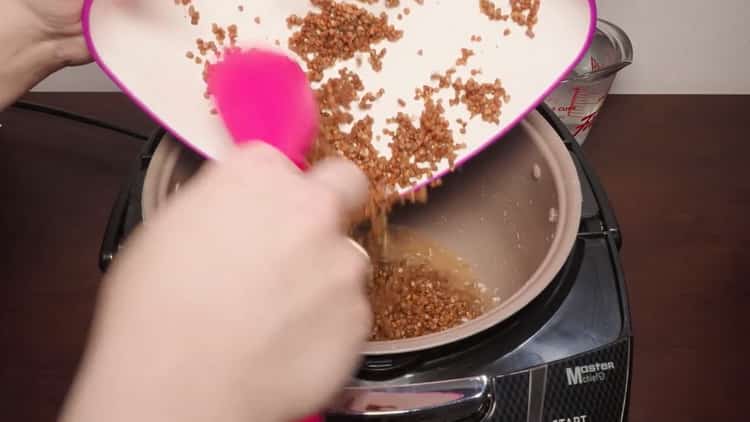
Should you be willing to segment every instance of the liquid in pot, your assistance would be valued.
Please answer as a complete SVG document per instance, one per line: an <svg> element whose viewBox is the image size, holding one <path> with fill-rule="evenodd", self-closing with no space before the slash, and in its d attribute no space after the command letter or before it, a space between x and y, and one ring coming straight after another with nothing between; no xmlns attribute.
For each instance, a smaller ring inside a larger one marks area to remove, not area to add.
<svg viewBox="0 0 750 422"><path fill-rule="evenodd" d="M482 315L489 307L492 302L468 264L460 257L436 243L412 230L391 226L386 233L387 245L374 250L372 242L365 242L365 247L372 252L371 256L379 256L373 261L373 277L368 281L367 291L374 315L374 321L370 341L394 340L417 337L449 329Z"/></svg>

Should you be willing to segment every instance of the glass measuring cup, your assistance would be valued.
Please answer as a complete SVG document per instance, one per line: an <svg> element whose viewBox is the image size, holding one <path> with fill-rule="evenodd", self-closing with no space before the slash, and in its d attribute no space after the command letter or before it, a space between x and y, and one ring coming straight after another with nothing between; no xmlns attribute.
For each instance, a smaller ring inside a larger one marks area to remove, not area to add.
<svg viewBox="0 0 750 422"><path fill-rule="evenodd" d="M598 19L597 28L590 47L576 67L551 95L544 101L559 117L575 137L579 144L583 144L589 133L616 77L616 73L633 62L633 49L630 39L622 29L604 19Z"/></svg>

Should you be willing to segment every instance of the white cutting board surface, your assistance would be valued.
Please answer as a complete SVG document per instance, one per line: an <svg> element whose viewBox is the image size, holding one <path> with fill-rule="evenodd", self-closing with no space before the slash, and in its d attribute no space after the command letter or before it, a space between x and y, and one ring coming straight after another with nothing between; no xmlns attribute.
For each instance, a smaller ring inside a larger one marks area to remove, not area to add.
<svg viewBox="0 0 750 422"><path fill-rule="evenodd" d="M596 22L595 0L542 0L534 39L527 37L524 29L511 21L492 21L480 12L479 0L425 0L422 6L412 0L402 0L399 8L387 9L383 0L372 6L349 0L378 14L384 11L390 16L389 22L404 32L403 38L395 42L384 41L373 48L387 48L380 73L373 71L364 54L359 55L365 63L358 68L354 58L325 72L324 82L344 66L356 72L364 82L365 92L376 92L383 87L385 94L367 111L351 108L356 120L370 114L374 119L374 134L389 126L385 120L402 111L418 117L424 105L414 99L414 89L430 83L431 74L456 67L456 77L469 78L471 69L481 69L481 74L474 77L478 82L492 82L498 77L510 96L510 101L503 106L499 124L485 122L478 116L470 120L465 106L447 107L446 117L451 123L456 142L467 144L459 153L458 166L499 138L542 102L575 65L588 47ZM202 76L203 67L186 58L187 51L197 53L196 39L213 40L212 22L224 27L234 24L238 27L238 46L264 45L275 48L276 39L304 68L305 63L287 49L287 39L297 28L288 29L285 18L293 14L303 16L315 8L306 0L191 0L200 15L199 25L192 25L185 6L175 5L173 0L86 0L84 7L84 26L89 46L98 64L120 88L178 139L207 158L220 159L232 150L232 139L217 116L210 114L211 102L203 97L205 86ZM475 51L467 66L454 66L463 47ZM389 157L388 137L384 135L377 148ZM510 12L509 0L495 0L504 13ZM459 134L458 118L469 121L465 134ZM433 179L449 171L448 163L443 161ZM452 99L454 90L445 90L436 98ZM430 181L425 179L414 182L416 187ZM399 98L407 102L406 108L398 106ZM481 42L471 41L473 35L481 37ZM503 35L506 28L511 30L510 36ZM409 15L404 14L404 7L411 9Z"/></svg>

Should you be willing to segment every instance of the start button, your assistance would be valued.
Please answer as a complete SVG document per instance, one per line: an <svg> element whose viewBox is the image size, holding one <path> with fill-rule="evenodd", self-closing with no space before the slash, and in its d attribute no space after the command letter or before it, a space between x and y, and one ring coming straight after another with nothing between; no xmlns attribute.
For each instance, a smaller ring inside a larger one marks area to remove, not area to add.
<svg viewBox="0 0 750 422"><path fill-rule="evenodd" d="M561 418L552 420L552 422L588 422L588 416L586 415L579 415L581 416L577 416L566 418Z"/></svg>

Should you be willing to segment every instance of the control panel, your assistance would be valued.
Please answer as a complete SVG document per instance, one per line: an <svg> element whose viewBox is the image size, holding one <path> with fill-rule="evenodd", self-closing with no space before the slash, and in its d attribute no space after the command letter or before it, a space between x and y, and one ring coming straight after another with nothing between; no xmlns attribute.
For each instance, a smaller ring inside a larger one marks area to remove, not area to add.
<svg viewBox="0 0 750 422"><path fill-rule="evenodd" d="M516 374L495 378L495 409L485 418L488 422L623 422L627 405L631 350L629 339L623 339L614 344L598 350Z"/></svg>

